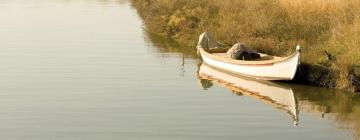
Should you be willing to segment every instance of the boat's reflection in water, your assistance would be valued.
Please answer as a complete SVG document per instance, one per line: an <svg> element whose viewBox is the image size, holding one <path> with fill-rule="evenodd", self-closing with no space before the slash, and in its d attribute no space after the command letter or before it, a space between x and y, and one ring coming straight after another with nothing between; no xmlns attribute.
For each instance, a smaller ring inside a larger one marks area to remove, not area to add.
<svg viewBox="0 0 360 140"><path fill-rule="evenodd" d="M299 119L299 110L301 110L302 117L301 124L302 128L309 126L311 127L311 124L305 124L305 122L311 122L311 119L325 119L322 121L327 121L341 130L345 130L354 134L354 139L360 139L360 94L317 87L313 87L304 85L280 83L280 85L275 83L259 81L242 77L237 77L234 75L225 72L205 65L201 65L201 76L199 80L204 89L210 88L213 84L218 84L230 89L230 90L238 95L248 95L262 101L268 102L281 115L288 113L290 118L292 118L297 125ZM155 44L151 51L153 51L160 57L175 56L172 54L180 54L183 62L180 69L182 69L185 63L184 58L194 60L199 60L196 54L196 49L179 45L173 42L150 33L147 33L146 39L151 43ZM287 96L281 100L275 98L274 94L286 94ZM225 74L233 78L229 79L238 79L240 81L235 80L231 84L231 80L225 79ZM260 87L272 87L267 90L264 90ZM256 85L250 86L250 83L256 83ZM257 92L255 94L248 91ZM269 93L268 96L264 94Z"/></svg>
<svg viewBox="0 0 360 140"><path fill-rule="evenodd" d="M241 77L212 67L207 65L203 63L200 67L198 73L201 86L205 89L209 88L213 83L221 85L229 89L238 95L244 95L253 97L257 99L265 102L277 109L280 109L287 113L292 117L294 125L298 125L299 115L297 101L291 88L283 86L267 81L262 81L245 77Z"/></svg>

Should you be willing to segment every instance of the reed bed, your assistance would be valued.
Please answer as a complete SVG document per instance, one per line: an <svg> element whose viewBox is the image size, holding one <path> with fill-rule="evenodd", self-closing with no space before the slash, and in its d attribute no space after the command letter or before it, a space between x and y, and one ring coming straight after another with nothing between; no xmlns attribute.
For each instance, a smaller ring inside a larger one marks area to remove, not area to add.
<svg viewBox="0 0 360 140"><path fill-rule="evenodd" d="M225 0L133 0L133 5L144 20L146 27L149 31L185 44L189 47L195 47L199 34L205 31L213 33L215 37L225 44L229 45L241 42L246 44L262 52L282 56L288 55L293 52L297 44L302 45L302 55L301 78L297 78L301 81L322 86L351 90L358 90L360 78L360 47L358 47L360 40L360 0Z"/></svg>

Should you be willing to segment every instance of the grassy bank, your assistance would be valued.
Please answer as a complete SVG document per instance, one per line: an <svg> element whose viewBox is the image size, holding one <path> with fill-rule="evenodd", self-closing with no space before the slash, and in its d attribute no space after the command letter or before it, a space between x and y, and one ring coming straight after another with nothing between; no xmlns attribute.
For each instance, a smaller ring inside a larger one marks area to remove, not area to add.
<svg viewBox="0 0 360 140"><path fill-rule="evenodd" d="M296 43L302 45L302 61L300 81L315 84L322 86L353 90L359 87L360 67L360 47L358 47L360 40L360 1L356 0L248 0L234 0L230 1L214 0L133 0L133 5L144 20L147 29L164 37L173 39L195 49L199 33L206 31L212 32L222 43L230 45L238 42L242 42L262 52L282 56L287 55L294 51Z"/></svg>

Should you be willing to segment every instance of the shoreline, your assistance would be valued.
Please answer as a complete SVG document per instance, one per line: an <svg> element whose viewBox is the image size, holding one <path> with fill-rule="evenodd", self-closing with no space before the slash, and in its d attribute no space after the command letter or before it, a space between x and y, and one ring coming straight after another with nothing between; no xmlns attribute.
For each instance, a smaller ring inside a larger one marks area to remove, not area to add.
<svg viewBox="0 0 360 140"><path fill-rule="evenodd" d="M348 5L337 5L331 2L324 2L306 9L294 10L290 7L299 6L306 6L306 4L301 3L297 5L286 3L284 4L282 0L268 1L262 0L250 3L238 1L233 3L217 1L211 2L185 0L183 1L169 1L151 0L145 1L137 0L133 0L132 4L135 8L140 16L143 20L147 30L160 36L165 39L174 40L180 44L184 44L185 49L195 48L198 37L203 31L209 31L224 44L229 45L241 42L246 44L261 52L279 56L285 56L294 51L294 47L289 47L298 44L302 45L302 62L294 80L290 82L358 92L360 88L360 53L356 42L360 42L360 18L352 15L355 14L360 14L360 11L351 6L360 5L360 3L344 2ZM332 15L330 14L340 13L344 15ZM323 7L322 9L317 6Z"/></svg>

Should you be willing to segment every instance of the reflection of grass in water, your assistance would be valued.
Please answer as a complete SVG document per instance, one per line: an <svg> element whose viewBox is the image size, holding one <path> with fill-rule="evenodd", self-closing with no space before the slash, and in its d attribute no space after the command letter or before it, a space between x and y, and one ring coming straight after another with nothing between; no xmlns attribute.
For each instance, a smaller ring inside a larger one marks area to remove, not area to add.
<svg viewBox="0 0 360 140"><path fill-rule="evenodd" d="M333 119L339 126L341 128L349 129L355 132L354 133L356 138L360 138L360 95L353 93L319 88L313 87L306 87L297 85L293 85L292 88L298 100L301 111L317 112L326 114L325 116L329 115L327 118Z"/></svg>
<svg viewBox="0 0 360 140"><path fill-rule="evenodd" d="M307 70L306 74L311 76L313 81L319 82L327 86L333 86L344 89L352 85L351 77L356 77L353 73L359 73L360 59L358 45L360 41L360 13L359 9L360 3L358 0L290 0L243 0L231 1L209 0L149 0L145 1L141 0L134 0L133 4L138 10L140 14L144 19L147 29L163 36L174 39L193 49L196 43L199 34L204 31L210 31L220 40L224 43L229 45L238 42L243 42L263 52L282 56L287 55L294 51L294 46L301 43L303 52L302 59L303 63L310 64L310 67L316 66L329 71L329 74L313 73L316 69Z"/></svg>
<svg viewBox="0 0 360 140"><path fill-rule="evenodd" d="M192 48L179 44L179 43L172 39L167 39L162 36L160 36L157 34L149 32L145 32L147 33L147 39L152 43L154 43L154 46L158 48L156 49L161 52L165 52L180 53L184 54L185 56L190 58L194 58L198 55L196 55L196 50Z"/></svg>

